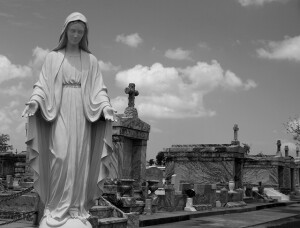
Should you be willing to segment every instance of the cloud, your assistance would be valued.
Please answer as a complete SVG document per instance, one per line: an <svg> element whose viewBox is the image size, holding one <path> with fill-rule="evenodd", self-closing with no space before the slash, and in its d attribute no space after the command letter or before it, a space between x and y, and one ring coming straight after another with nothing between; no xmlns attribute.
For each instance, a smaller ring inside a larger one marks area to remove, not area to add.
<svg viewBox="0 0 300 228"><path fill-rule="evenodd" d="M6 56L2 55L0 55L0 84L5 81L7 81L16 78L26 78L30 77L35 73L39 73L42 67L45 57L49 51L48 49L43 49L39 47L36 47L33 51L33 56L28 65L18 65L11 63L11 62Z"/></svg>
<svg viewBox="0 0 300 228"><path fill-rule="evenodd" d="M238 1L241 5L245 7L250 6L263 6L264 4L276 2L283 3L285 3L289 0L238 0Z"/></svg>
<svg viewBox="0 0 300 228"><path fill-rule="evenodd" d="M0 132L3 133L11 133L13 128L12 129L12 125L19 121L16 121L21 119L16 117L20 117L21 114L17 108L19 106L19 102L17 101L11 101L8 105L1 108L0 111Z"/></svg>
<svg viewBox="0 0 300 228"><path fill-rule="evenodd" d="M131 47L136 47L143 42L142 38L140 37L138 33L136 33L129 35L125 36L124 34L118 35L116 38L116 42L124 43L125 44Z"/></svg>
<svg viewBox="0 0 300 228"><path fill-rule="evenodd" d="M300 36L297 36L292 38L288 37L285 37L283 41L268 41L264 48L257 49L257 53L259 57L264 58L272 59L285 60L289 60L300 61Z"/></svg>
<svg viewBox="0 0 300 228"><path fill-rule="evenodd" d="M206 108L204 102L203 97L207 94L212 92L218 88L222 88L232 90L242 89L247 90L256 86L255 82L251 80L244 82L232 72L223 70L218 62L214 60L210 63L199 62L193 66L183 68L165 67L160 63L156 63L149 67L138 65L130 69L119 72L116 76L116 85L121 88L127 87L130 82L135 83L137 88L140 92L136 105L140 115L156 118L172 118L176 119L196 117L212 116L216 114L215 112ZM128 102L126 97L119 96L112 100L113 105L119 112L123 112Z"/></svg>
<svg viewBox="0 0 300 228"><path fill-rule="evenodd" d="M100 69L103 71L109 72L110 71L114 72L119 71L121 67L120 66L116 66L114 65L110 62L104 62L101 60L99 60Z"/></svg>
<svg viewBox="0 0 300 228"><path fill-rule="evenodd" d="M0 55L0 84L5 81L7 81L16 78L24 78L28 77L32 75L32 71L30 67L28 66L24 66L12 64L11 62L6 56Z"/></svg>
<svg viewBox="0 0 300 228"><path fill-rule="evenodd" d="M180 48L178 48L174 50L170 49L165 52L165 57L176 60L192 60L191 56L190 58L191 51L187 50L184 50Z"/></svg>
<svg viewBox="0 0 300 228"><path fill-rule="evenodd" d="M34 50L33 48L33 55L32 53L33 58L30 62L29 65L32 69L34 73L34 75L38 75L42 68L42 66L44 62L46 56L49 52L49 49L44 49L37 46Z"/></svg>
<svg viewBox="0 0 300 228"><path fill-rule="evenodd" d="M201 41L200 41L197 46L200 48L205 49L210 49L209 45L205 42Z"/></svg>
<svg viewBox="0 0 300 228"><path fill-rule="evenodd" d="M14 18L14 15L6 13L0 12L0 16L3 17L10 18Z"/></svg>

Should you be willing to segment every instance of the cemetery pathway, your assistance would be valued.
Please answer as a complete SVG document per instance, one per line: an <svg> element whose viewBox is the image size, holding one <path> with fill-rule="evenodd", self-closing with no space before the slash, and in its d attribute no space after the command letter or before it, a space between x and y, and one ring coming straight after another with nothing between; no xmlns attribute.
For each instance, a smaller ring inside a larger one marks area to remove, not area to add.
<svg viewBox="0 0 300 228"><path fill-rule="evenodd" d="M248 227L259 228L300 228L300 204L293 204L286 206L280 207L270 208L254 211L217 215L200 217L185 221L152 226L146 226L152 228L183 228L187 227L200 228L244 228Z"/></svg>

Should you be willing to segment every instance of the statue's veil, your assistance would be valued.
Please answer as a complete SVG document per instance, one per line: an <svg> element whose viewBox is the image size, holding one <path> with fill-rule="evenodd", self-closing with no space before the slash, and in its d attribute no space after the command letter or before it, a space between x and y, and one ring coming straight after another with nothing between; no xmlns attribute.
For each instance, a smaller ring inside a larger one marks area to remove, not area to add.
<svg viewBox="0 0 300 228"><path fill-rule="evenodd" d="M85 32L83 37L79 44L80 49L81 49L89 53L91 53L88 48L88 26L86 17L82 14L78 12L73 12L66 18L61 34L59 39L59 43L57 47L53 49L53 51L57 51L66 47L67 41L67 34L66 34L69 23L77 21L80 21L84 23L85 25Z"/></svg>

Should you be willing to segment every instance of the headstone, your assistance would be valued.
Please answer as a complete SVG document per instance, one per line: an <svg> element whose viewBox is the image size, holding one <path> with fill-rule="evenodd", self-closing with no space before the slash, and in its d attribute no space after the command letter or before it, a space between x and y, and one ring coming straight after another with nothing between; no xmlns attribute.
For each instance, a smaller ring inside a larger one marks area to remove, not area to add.
<svg viewBox="0 0 300 228"><path fill-rule="evenodd" d="M145 202L145 206L144 211L146 215L151 215L152 213L152 199L146 199Z"/></svg>
<svg viewBox="0 0 300 228"><path fill-rule="evenodd" d="M211 185L207 184L204 185L200 184L194 184L194 189L196 194L194 198L194 204L209 204L213 206L214 208L216 201L216 192L215 185Z"/></svg>
<svg viewBox="0 0 300 228"><path fill-rule="evenodd" d="M171 184L173 184L175 192L179 192L180 190L180 183L179 176L176 175L178 174L173 174L171 180Z"/></svg>
<svg viewBox="0 0 300 228"><path fill-rule="evenodd" d="M222 188L220 194L220 201L222 205L223 206L227 204L228 200L228 190L226 188Z"/></svg>

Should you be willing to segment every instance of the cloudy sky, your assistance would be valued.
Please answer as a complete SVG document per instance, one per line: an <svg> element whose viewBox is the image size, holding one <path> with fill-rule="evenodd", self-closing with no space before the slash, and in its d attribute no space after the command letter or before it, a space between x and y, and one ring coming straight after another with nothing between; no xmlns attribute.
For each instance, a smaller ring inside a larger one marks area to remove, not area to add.
<svg viewBox="0 0 300 228"><path fill-rule="evenodd" d="M90 31L89 36L90 50L98 58L113 105L122 114L128 101L123 89L131 82L135 83L140 95L135 99L140 118L151 125L151 130L147 153L147 158L154 158L159 151L174 144L229 143L233 138L233 124L239 124L239 141L251 145L251 153L275 154L277 139L291 146L291 154L295 155L292 137L287 134L283 125L290 118L300 114L299 96L300 74L300 5L298 0L166 0L51 0L0 0L0 133L11 134L11 143L18 151L25 150L25 119L21 117L21 113L36 81L45 55L56 46L65 18L74 11L79 11L88 18Z"/></svg>

